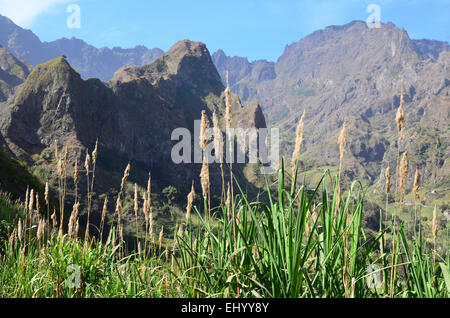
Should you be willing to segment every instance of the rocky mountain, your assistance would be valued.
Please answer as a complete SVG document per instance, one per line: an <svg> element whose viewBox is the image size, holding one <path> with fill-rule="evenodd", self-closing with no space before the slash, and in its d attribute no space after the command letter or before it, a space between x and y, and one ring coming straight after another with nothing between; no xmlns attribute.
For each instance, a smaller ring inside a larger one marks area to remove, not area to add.
<svg viewBox="0 0 450 318"><path fill-rule="evenodd" d="M136 46L135 48L123 49L119 47L109 48L97 48L81 40L74 38L68 39L64 38L49 42L42 42L32 31L24 29L16 25L8 18L0 15L0 44L17 57L24 60L33 65L43 63L51 59L64 55L73 68L77 70L84 79L93 77L106 81L110 80L117 69L125 65L144 65L152 62L163 54L163 51L157 48L149 49L144 46Z"/></svg>
<svg viewBox="0 0 450 318"><path fill-rule="evenodd" d="M348 150L346 154L346 177L362 177L368 184L384 180L379 171L389 165L395 170L397 139L395 116L403 85L406 122L405 138L401 151L408 150L411 159L409 180L411 184L416 167L422 176L421 183L440 185L448 189L450 174L450 124L450 48L447 42L410 39L406 30L397 28L393 23L382 24L380 29L369 29L363 21L355 21L342 26L331 26L313 33L297 42L287 46L283 54L276 63L261 61L250 63L244 58L228 57L221 51L214 53L213 58L224 79L225 70L229 70L232 89L245 102L258 99L270 125L281 127L284 153L289 155L294 143L296 125L304 109L306 115L303 153L301 157L304 170L308 171L312 179L325 168L336 166L339 159L337 137L344 122L348 125ZM268 76L261 76L256 70L262 63Z"/></svg>
<svg viewBox="0 0 450 318"><path fill-rule="evenodd" d="M151 170L154 189L161 189L172 184L182 193L188 193L192 179L200 193L199 178L201 164L174 164L171 158L171 150L176 141L171 140L172 131L177 128L188 128L192 133L192 144L199 142L194 137L194 120L200 120L202 109L211 117L214 110L222 119L225 108L224 87L206 47L203 43L185 40L177 43L164 55L151 64L139 67L124 67L118 70L110 82L104 83L97 79L83 80L64 57L59 57L34 67L14 97L1 105L0 130L7 146L16 158L27 163L56 186L57 174L55 155L55 142L61 152L68 145L71 172L76 161L81 167L87 150L92 151L97 139L99 143L98 166L96 172L96 188L99 194L111 191L119 186L123 170L129 161L133 164L130 180L144 186ZM260 107L256 102L244 108L234 93L232 99L233 124L242 127L265 127L265 120ZM219 167L211 164L211 189L220 196L221 179Z"/></svg>
<svg viewBox="0 0 450 318"><path fill-rule="evenodd" d="M29 74L31 70L31 66L25 62L20 60L15 57L7 50L0 46L0 103L5 101L11 96L15 94L15 88L23 82Z"/></svg>
<svg viewBox="0 0 450 318"><path fill-rule="evenodd" d="M230 57L226 56L223 50L219 50L212 55L213 61L224 83L226 82L226 72L229 71L229 83L235 88L235 84L239 82L245 78L248 81L254 83L260 83L268 80L272 80L276 78L275 67L275 63L262 60L255 61L250 63L247 58L237 57ZM251 94L245 90L237 91L243 100L248 100Z"/></svg>

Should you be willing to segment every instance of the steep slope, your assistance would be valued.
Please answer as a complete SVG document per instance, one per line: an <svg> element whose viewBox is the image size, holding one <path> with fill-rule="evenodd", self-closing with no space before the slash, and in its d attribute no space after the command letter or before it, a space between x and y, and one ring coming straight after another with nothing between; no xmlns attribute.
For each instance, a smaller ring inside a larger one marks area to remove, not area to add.
<svg viewBox="0 0 450 318"><path fill-rule="evenodd" d="M235 57L227 57L223 51L224 50L219 50L214 53L212 57L215 65L222 79L224 84L226 84L226 73L229 72L229 81L233 91L236 93L245 101L251 100L255 96L256 92L251 90L250 86L246 83L253 83L258 84L269 80L273 80L276 78L275 67L275 63L262 60L255 61L250 63L247 58Z"/></svg>
<svg viewBox="0 0 450 318"><path fill-rule="evenodd" d="M192 136L191 145L198 144L198 139L194 139L194 120L200 120L201 111L205 110L211 119L213 109L222 117L225 107L224 89L205 44L185 40L177 43L165 54L150 65L139 67L125 67L118 71L111 82L103 83L96 79L83 80L63 56L35 67L12 101L5 106L0 117L0 129L8 147L17 158L28 163L45 178L56 184L55 141L61 154L64 146L68 146L68 159L71 167L68 176L72 176L75 160L81 167L87 150L92 151L97 138L99 142L98 166L96 172L96 190L99 194L116 190L120 183L124 167L129 162L133 163L130 180L144 186L150 170L155 193L169 185L174 185L180 193L188 193L192 179L199 193L199 178L201 163L174 164L171 157L171 149L176 142L171 139L172 131L177 128L189 128ZM233 94L233 124L242 127L265 127L265 120L258 103L243 107L237 96ZM221 180L219 166L211 165L211 190L220 195ZM80 188L85 190L85 180L81 179ZM237 165L236 172L241 171Z"/></svg>
<svg viewBox="0 0 450 318"><path fill-rule="evenodd" d="M274 65L275 75L273 79L257 81L248 75L244 76L231 67L235 58L216 59L216 63L229 67L234 92L238 93L245 102L255 99L259 101L271 125L278 126L282 129L284 154L289 154L292 150L297 122L303 111L306 110L305 144L302 156L303 169L310 171L312 177L323 167L336 166L339 160L337 136L345 120L348 125L348 150L346 155L347 177L361 177L368 182L372 183L379 179L380 170L388 165L395 168L396 154L396 135L395 112L399 105L402 81L405 93L406 139L402 151L408 150L411 158L410 183L416 166L421 174L423 183L448 183L449 175L448 163L450 136L450 107L449 92L450 88L449 45L445 42L425 40L411 40L405 30L399 29L392 23L382 24L381 29L369 29L363 21L355 21L342 26L331 26L315 32L303 39L286 47L284 53Z"/></svg>
<svg viewBox="0 0 450 318"><path fill-rule="evenodd" d="M22 84L25 79L31 71L31 66L15 57L7 50L0 46L0 103L5 102L10 96L14 94L15 89L18 85Z"/></svg>
<svg viewBox="0 0 450 318"><path fill-rule="evenodd" d="M50 42L42 42L32 31L24 29L14 24L11 20L4 16L0 15L0 44L11 52L17 57L35 65L42 63L62 55L66 55L69 62L81 75L84 78L96 77L104 81L110 80L117 69L127 64L134 65L142 65L150 63L163 54L163 51L157 48L149 49L143 46L136 46L135 48L125 49L117 47L111 49L107 48L96 48L76 38L67 39L65 38Z"/></svg>

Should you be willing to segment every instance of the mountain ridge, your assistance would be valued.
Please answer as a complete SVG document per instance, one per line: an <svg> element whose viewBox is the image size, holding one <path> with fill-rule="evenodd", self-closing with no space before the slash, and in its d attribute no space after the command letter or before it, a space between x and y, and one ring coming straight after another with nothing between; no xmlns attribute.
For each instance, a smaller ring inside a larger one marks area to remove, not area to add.
<svg viewBox="0 0 450 318"><path fill-rule="evenodd" d="M399 105L401 89L403 85L404 93L407 135L415 138L416 145L408 139L401 149L402 152L408 150L412 163L408 179L412 183L415 168L419 169L422 183L432 183L446 184L449 180L449 153L450 133L448 125L450 118L449 88L450 78L449 64L450 48L447 42L430 40L411 40L406 30L397 28L393 23L383 23L380 29L369 29L364 21L353 21L341 26L332 26L316 31L294 43L287 45L283 53L273 66L275 74L272 79L257 81L249 75L242 76L242 69L251 68L252 64L240 57L228 57L219 52L220 58L215 60L223 78L228 67L232 91L239 95L245 103L254 100L258 100L269 121L269 126L282 127L283 153L289 156L292 150L297 123L304 109L306 114L303 152L301 156L302 168L312 177L324 168L337 165L339 157L338 148L335 141L344 122L348 122L349 148L345 157L348 167L346 173L348 179L358 176L370 183L382 184L384 178L381 171L388 166L395 167L396 139L395 112ZM236 69L231 68L236 61L244 64Z"/></svg>
<svg viewBox="0 0 450 318"><path fill-rule="evenodd" d="M149 49L142 45L127 49L116 47L111 49L106 47L101 48L97 48L80 39L74 38L69 39L65 38L58 39L50 42L43 42L30 30L24 29L14 24L11 20L4 16L0 15L0 45L7 49L17 57L24 60L33 65L40 64L62 55L66 55L68 60L84 79L94 77L99 78L104 81L110 80L117 69L126 64L141 65L149 64L164 53L160 48Z"/></svg>

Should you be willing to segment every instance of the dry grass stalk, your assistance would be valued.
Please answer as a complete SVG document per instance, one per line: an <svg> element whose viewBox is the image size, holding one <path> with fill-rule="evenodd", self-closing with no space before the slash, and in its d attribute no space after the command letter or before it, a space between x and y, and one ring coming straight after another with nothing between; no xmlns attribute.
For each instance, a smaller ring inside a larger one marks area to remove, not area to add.
<svg viewBox="0 0 450 318"><path fill-rule="evenodd" d="M401 86L400 104L396 114L397 129L398 133L397 154L396 175L396 180L395 195L396 197L398 193L399 167L400 153L401 143L403 135L403 131L405 122L405 118L404 114L403 105L404 98L403 91L403 80Z"/></svg>
<svg viewBox="0 0 450 318"><path fill-rule="evenodd" d="M304 111L302 116L301 117L297 128L296 135L296 139L295 146L291 161L292 171L292 176L294 177L297 162L300 152L303 139L303 134L304 120L306 112L307 111Z"/></svg>
<svg viewBox="0 0 450 318"><path fill-rule="evenodd" d="M436 204L433 211L432 226L433 244L434 248L433 255L434 264L436 261L436 254L437 236L438 231L437 216L437 207Z"/></svg>
<svg viewBox="0 0 450 318"><path fill-rule="evenodd" d="M226 111L225 116L226 124L226 128L231 128L231 122L232 118L231 113L231 93L229 83L229 75L227 70L226 75L226 80L227 86L225 90L225 94L226 100L225 98L226 106Z"/></svg>
<svg viewBox="0 0 450 318"><path fill-rule="evenodd" d="M75 236L75 232L74 230L76 226L76 224L78 220L79 207L79 203L78 202L73 205L73 209L69 220L68 229L68 235L69 237L73 237Z"/></svg>
<svg viewBox="0 0 450 318"><path fill-rule="evenodd" d="M75 201L78 201L78 189L79 177L79 173L78 160L76 160L75 164L73 177L75 188Z"/></svg>
<svg viewBox="0 0 450 318"><path fill-rule="evenodd" d="M149 214L149 232L150 242L153 246L155 244L154 235L154 224L152 215L152 211L150 207Z"/></svg>
<svg viewBox="0 0 450 318"><path fill-rule="evenodd" d="M191 211L194 199L195 199L195 192L194 185L194 181L192 181L192 185L191 190L187 197L187 201L186 216L186 223L188 226L190 219Z"/></svg>
<svg viewBox="0 0 450 318"><path fill-rule="evenodd" d="M227 194L226 204L227 208L227 216L229 222L231 219L231 196L230 187L230 183L228 183Z"/></svg>
<svg viewBox="0 0 450 318"><path fill-rule="evenodd" d="M403 195L404 195L406 189L406 185L408 172L408 152L406 151L403 155L400 165L400 182L399 186L400 194Z"/></svg>
<svg viewBox="0 0 450 318"><path fill-rule="evenodd" d="M415 200L414 205L414 225L413 223L414 228L414 232L416 231L417 217L417 201L421 200L420 199L419 188L419 183L420 175L418 170L416 167L416 170L414 178L413 191Z"/></svg>
<svg viewBox="0 0 450 318"><path fill-rule="evenodd" d="M91 159L89 154L87 150L86 151L85 164L86 176L89 176L90 164Z"/></svg>
<svg viewBox="0 0 450 318"><path fill-rule="evenodd" d="M222 133L220 129L219 122L216 112L214 110L213 115L213 121L214 143L215 155L219 162L223 163L223 138Z"/></svg>
<svg viewBox="0 0 450 318"><path fill-rule="evenodd" d="M231 196L234 197L233 182L233 156L234 158L232 143L232 136L229 135L229 131L227 130L231 128L232 117L231 112L231 92L229 82L229 75L227 70L226 74L226 78L227 86L225 91L226 111L225 115L226 127L226 133L229 145L229 151L230 173L230 178ZM234 214L234 206L230 206L233 212Z"/></svg>
<svg viewBox="0 0 450 318"><path fill-rule="evenodd" d="M143 210L145 218L146 227L145 230L146 234L147 234L149 222L149 215L148 200L146 195L144 193L143 198L144 202L143 206Z"/></svg>
<svg viewBox="0 0 450 318"><path fill-rule="evenodd" d="M202 113L201 120L200 143L200 145L203 151L203 164L201 173L202 183L202 188L205 182L207 182L207 188L203 195L208 198L208 202L210 200L210 196L209 171L209 167L205 167L205 165L208 165L208 155L205 150L207 146L211 141L208 134L209 129L210 125L205 110L203 110ZM208 211L210 215L210 208L209 206Z"/></svg>
<svg viewBox="0 0 450 318"><path fill-rule="evenodd" d="M45 187L44 198L47 205L49 205L50 201L49 200L49 186L48 182L46 182Z"/></svg>
<svg viewBox="0 0 450 318"><path fill-rule="evenodd" d="M202 110L201 117L200 137L200 145L203 151L204 150L205 150L207 146L211 141L208 134L208 131L210 127L209 121L205 110Z"/></svg>
<svg viewBox="0 0 450 318"><path fill-rule="evenodd" d="M390 178L391 176L390 171L390 167L388 166L385 171L385 194L388 195L390 191Z"/></svg>
<svg viewBox="0 0 450 318"><path fill-rule="evenodd" d="M121 237L121 245L123 241L123 235L122 237L123 232L121 231L122 227L121 217L122 215L122 209L121 194L119 193L116 203L116 207L115 210L117 214L118 218L118 229L120 233Z"/></svg>
<svg viewBox="0 0 450 318"><path fill-rule="evenodd" d="M103 235L103 231L105 219L107 210L108 198L106 195L105 198L102 211L101 218L100 229L100 233L101 239Z"/></svg>
<svg viewBox="0 0 450 318"><path fill-rule="evenodd" d="M22 243L23 232L22 227L22 221L19 217L18 226L17 232L18 238L20 243Z"/></svg>
<svg viewBox="0 0 450 318"><path fill-rule="evenodd" d="M37 232L37 236L38 244L40 245L42 240L44 236L45 228L45 222L44 220L40 218L38 224Z"/></svg>
<svg viewBox="0 0 450 318"><path fill-rule="evenodd" d="M77 219L75 226L74 232L73 236L74 234L74 237L77 237L79 232L79 219Z"/></svg>
<svg viewBox="0 0 450 318"><path fill-rule="evenodd" d="M206 156L203 157L203 162L201 172L200 174L202 191L203 197L207 198L208 194L208 190L210 182L209 175L209 167Z"/></svg>
<svg viewBox="0 0 450 318"><path fill-rule="evenodd" d="M225 183L224 179L223 160L223 150L224 146L223 139L219 124L219 121L215 111L213 113L213 119L214 139L215 157L219 160L220 164L222 183L222 187L221 202L222 204L225 197Z"/></svg>
<svg viewBox="0 0 450 318"><path fill-rule="evenodd" d="M47 221L50 228L50 203L49 190L49 186L48 182L46 182L45 187L44 195L44 199L46 203L47 209Z"/></svg>
<svg viewBox="0 0 450 318"><path fill-rule="evenodd" d="M404 127L405 118L404 113L403 105L404 99L403 90L403 86L402 84L400 100L400 104L396 114L396 119L398 131L398 134L401 135Z"/></svg>
<svg viewBox="0 0 450 318"><path fill-rule="evenodd" d="M344 121L343 127L340 133L338 140L340 156L339 170L338 173L337 193L337 197L335 209L335 215L336 217L338 206L340 205L341 195L341 176L342 172L344 155L345 151L346 139L346 124Z"/></svg>
<svg viewBox="0 0 450 318"><path fill-rule="evenodd" d="M414 195L416 200L420 200L419 189L419 179L420 177L418 169L416 169L414 180L413 191Z"/></svg>
<svg viewBox="0 0 450 318"><path fill-rule="evenodd" d="M28 209L29 213L31 214L34 210L33 211L34 207L34 190L32 189L31 188L30 195Z"/></svg>
<svg viewBox="0 0 450 318"><path fill-rule="evenodd" d="M121 186L120 193L122 193L123 192L126 181L129 176L130 171L131 167L131 166L132 165L128 164L124 172L123 177L121 182Z"/></svg>
<svg viewBox="0 0 450 318"><path fill-rule="evenodd" d="M53 228L56 229L57 227L56 209L55 208L51 216L52 224Z"/></svg>
<svg viewBox="0 0 450 318"><path fill-rule="evenodd" d="M36 193L36 208L35 213L38 214L40 213L40 206L39 195L37 191Z"/></svg>
<svg viewBox="0 0 450 318"><path fill-rule="evenodd" d="M388 166L385 171L385 221L387 221L388 215L388 207L390 188L390 184L391 178L390 167ZM380 244L382 244L381 241ZM381 229L380 230L381 232Z"/></svg>
<svg viewBox="0 0 450 318"><path fill-rule="evenodd" d="M136 231L136 235L137 241L139 237L138 233L138 212L139 208L138 197L138 187L136 183L134 185L134 209L135 215Z"/></svg>
<svg viewBox="0 0 450 318"><path fill-rule="evenodd" d="M25 199L25 204L24 202L26 212L28 212L28 208L29 200L30 193L29 186L27 186L26 194Z"/></svg>
<svg viewBox="0 0 450 318"><path fill-rule="evenodd" d="M98 138L96 141L95 147L92 153L92 157L93 165L95 166L97 161L98 153Z"/></svg>
<svg viewBox="0 0 450 318"><path fill-rule="evenodd" d="M164 231L164 226L162 226L159 234L159 241L158 239L159 247L159 253L161 253L162 244Z"/></svg>
<svg viewBox="0 0 450 318"><path fill-rule="evenodd" d="M400 211L402 206L403 201L403 197L405 193L406 188L406 184L408 172L408 153L407 151L403 154L402 158L399 169L398 168L399 174L399 195ZM395 212L394 210L393 219L393 228L392 251L392 256L391 279L391 297L393 297L394 287L394 280L395 282L394 276L396 272L395 256L396 254L396 223Z"/></svg>
<svg viewBox="0 0 450 318"><path fill-rule="evenodd" d="M151 206L151 174L149 171L149 174L147 186L147 195L148 207L150 210Z"/></svg>

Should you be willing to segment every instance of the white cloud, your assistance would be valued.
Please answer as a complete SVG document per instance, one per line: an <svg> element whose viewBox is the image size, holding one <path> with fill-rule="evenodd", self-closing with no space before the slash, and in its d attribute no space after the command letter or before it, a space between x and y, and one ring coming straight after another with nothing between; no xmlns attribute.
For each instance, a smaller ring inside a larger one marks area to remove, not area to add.
<svg viewBox="0 0 450 318"><path fill-rule="evenodd" d="M0 14L1 14L11 19L13 22L22 27L29 27L33 22L40 14L45 12L50 9L55 5L62 3L70 2L74 2L76 1L64 0L0 0Z"/></svg>

